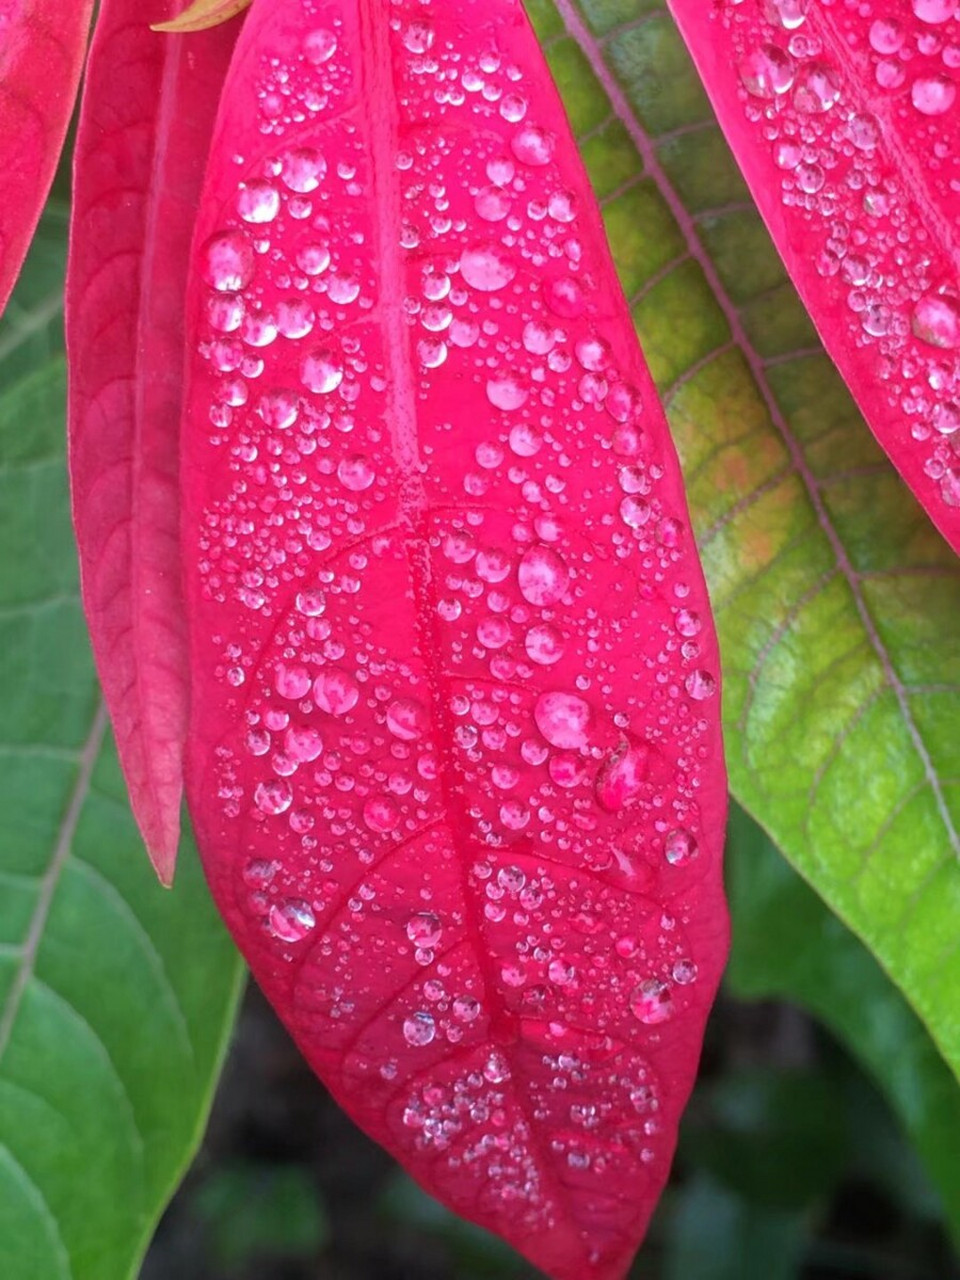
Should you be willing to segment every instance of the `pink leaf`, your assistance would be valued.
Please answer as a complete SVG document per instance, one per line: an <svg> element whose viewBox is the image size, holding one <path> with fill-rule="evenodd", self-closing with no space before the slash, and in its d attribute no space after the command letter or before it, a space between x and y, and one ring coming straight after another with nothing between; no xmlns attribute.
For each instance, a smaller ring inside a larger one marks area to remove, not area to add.
<svg viewBox="0 0 960 1280"><path fill-rule="evenodd" d="M179 550L178 444L182 380L183 304L190 238L216 106L238 24L189 38L150 32L141 0L104 0L92 47L77 144L67 304L70 375L70 467L84 600L96 658L136 816L160 879L171 882L177 850L187 698L186 658Z"/></svg>
<svg viewBox="0 0 960 1280"><path fill-rule="evenodd" d="M4 192L0 207L0 313L4 308L15 283L53 179L73 105L82 65L93 0L0 0L0 163L4 176Z"/></svg>
<svg viewBox="0 0 960 1280"><path fill-rule="evenodd" d="M187 791L214 896L258 979L334 1096L437 1197L506 1238L555 1278L603 1280L624 1274L665 1179L727 944L719 865L726 800L718 721L718 652L672 444L635 337L576 148L522 7L512 0L346 4L255 0L224 92L198 225L187 317L192 358L182 474L192 685Z"/></svg>
<svg viewBox="0 0 960 1280"><path fill-rule="evenodd" d="M952 547L960 549L960 244L956 231L960 208L960 102L960 20L954 0L892 0L881 10L820 0L751 0L743 5L722 0L669 0L726 134L774 240L824 342L876 436Z"/></svg>

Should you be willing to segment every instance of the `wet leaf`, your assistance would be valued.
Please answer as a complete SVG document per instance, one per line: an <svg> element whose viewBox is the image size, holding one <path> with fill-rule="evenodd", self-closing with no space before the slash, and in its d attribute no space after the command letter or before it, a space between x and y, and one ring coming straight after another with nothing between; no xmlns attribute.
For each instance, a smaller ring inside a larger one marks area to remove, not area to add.
<svg viewBox="0 0 960 1280"><path fill-rule="evenodd" d="M5 657L0 673L4 718L0 795L4 816L0 871L0 1274L21 1280L124 1280L135 1273L153 1226L198 1143L232 1018L241 968L206 893L196 853L188 848L176 895L164 893L140 856L89 655L76 581L63 452L64 372L62 358L39 350L41 335L51 349L59 345L46 299L54 281L45 260L30 259L0 334L0 636Z"/></svg>
<svg viewBox="0 0 960 1280"><path fill-rule="evenodd" d="M96 658L137 820L161 880L171 883L179 833L187 691L184 616L179 567L178 438L182 391L183 301L191 230L218 97L237 30L235 24L190 40L153 34L142 21L142 0L107 0L102 4L86 79L76 148L67 303L70 373L70 460L74 517L80 554L84 603Z"/></svg>
<svg viewBox="0 0 960 1280"><path fill-rule="evenodd" d="M960 609L960 571L956 558L932 527L864 426L833 367L823 353L729 155L671 17L655 2L633 18L606 0L592 0L583 16L563 3L567 37L551 9L542 10L548 57L564 92L578 103L586 131L581 142L604 205L615 260L630 267L631 308L683 459L692 511L718 623L724 663L724 721L731 789L820 895L867 944L914 1006L954 1071L960 1071L960 954L958 950L960 777L960 649L954 636Z"/></svg>
<svg viewBox="0 0 960 1280"><path fill-rule="evenodd" d="M0 12L0 163L4 176L4 192L0 207L0 313L4 309L23 262L53 180L73 106L82 65L93 0L6 0Z"/></svg>
<svg viewBox="0 0 960 1280"><path fill-rule="evenodd" d="M956 103L960 24L954 0L894 0L881 11L802 0L764 0L764 4L704 4L702 0L669 1L762 215L820 335L877 438L954 549L960 549L960 301L954 228L960 211L956 166L960 132L960 103Z"/></svg>
<svg viewBox="0 0 960 1280"><path fill-rule="evenodd" d="M727 941L717 862L726 800L718 737L717 654L672 446L629 321L576 150L520 8L512 3L399 4L389 25L379 6L324 5L306 22L298 0L252 9L225 89L199 221L188 309L192 362L182 479L193 680L187 789L214 895L263 986L309 1059L350 1114L447 1205L501 1234L555 1278L619 1277L627 1267L665 1177Z"/></svg>

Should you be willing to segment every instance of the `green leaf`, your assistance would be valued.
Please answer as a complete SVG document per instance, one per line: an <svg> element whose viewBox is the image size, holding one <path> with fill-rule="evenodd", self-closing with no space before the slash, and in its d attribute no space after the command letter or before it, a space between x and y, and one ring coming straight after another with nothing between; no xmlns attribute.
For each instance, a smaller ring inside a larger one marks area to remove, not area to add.
<svg viewBox="0 0 960 1280"><path fill-rule="evenodd" d="M817 341L723 142L678 34L659 0L583 0L583 12L560 0L552 13L542 0L535 9L560 86L589 125L582 148L605 206L607 223L642 341L663 394L687 478L691 509L720 630L725 682L725 730L732 791L831 907L862 937L919 1013L954 1072L960 1071L960 732L959 566L874 442ZM580 60L561 51L573 41Z"/></svg>
<svg viewBox="0 0 960 1280"><path fill-rule="evenodd" d="M960 1090L921 1023L863 944L824 905L779 854L762 830L736 806L732 807L727 852L727 879L733 923L733 948L726 981L733 994L742 999L786 999L799 1004L824 1023L849 1050L875 1082L903 1126L941 1196L947 1224L956 1242L960 1242Z"/></svg>
<svg viewBox="0 0 960 1280"><path fill-rule="evenodd" d="M666 1232L663 1280L750 1280L755 1276L766 1280L791 1280L800 1275L807 1225L803 1214L769 1208L751 1202L705 1176L699 1176L683 1188L674 1201Z"/></svg>
<svg viewBox="0 0 960 1280"><path fill-rule="evenodd" d="M242 976L241 965L210 903L194 849L186 849L174 892L163 891L155 879L132 822L94 676L78 594L64 460L64 366L59 347L63 219L58 209L46 225L0 333L0 686L0 808L4 816L0 869L0 1275L23 1280L122 1280L134 1276L156 1220L199 1143L232 1021Z"/></svg>

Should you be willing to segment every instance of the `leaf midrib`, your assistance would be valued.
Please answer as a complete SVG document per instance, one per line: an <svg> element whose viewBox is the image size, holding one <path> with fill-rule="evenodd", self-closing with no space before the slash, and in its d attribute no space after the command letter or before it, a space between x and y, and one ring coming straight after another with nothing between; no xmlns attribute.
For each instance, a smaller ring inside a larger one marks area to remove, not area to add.
<svg viewBox="0 0 960 1280"><path fill-rule="evenodd" d="M102 701L97 708L88 737L82 751L77 776L57 836L50 862L41 880L39 893L20 954L20 961L0 1017L0 1061L8 1048L18 1013L27 989L35 973L37 959L55 894L72 848L73 840L90 787L93 773L104 739L108 722L106 709Z"/></svg>

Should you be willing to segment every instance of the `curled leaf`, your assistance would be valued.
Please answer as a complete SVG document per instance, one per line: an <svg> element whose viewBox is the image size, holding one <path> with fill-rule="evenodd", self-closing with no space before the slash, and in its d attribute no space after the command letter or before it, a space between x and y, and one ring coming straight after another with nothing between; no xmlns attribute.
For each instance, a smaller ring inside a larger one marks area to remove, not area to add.
<svg viewBox="0 0 960 1280"><path fill-rule="evenodd" d="M4 309L31 240L55 173L76 94L94 0L10 0L0 7L0 166L4 175L4 190L0 208L0 311Z"/></svg>
<svg viewBox="0 0 960 1280"><path fill-rule="evenodd" d="M512 0L466 0L434 5L277 1L252 8L225 87L199 216L188 302L189 381L181 473L191 664L187 793L214 896L256 975L308 1058L349 1113L438 1198L505 1237L557 1280L609 1279L625 1273L665 1180L727 943L719 867L726 799L718 720L718 652L672 444L622 296L576 147L521 6Z"/></svg>
<svg viewBox="0 0 960 1280"><path fill-rule="evenodd" d="M951 546L960 550L960 292L956 227L960 214L958 64L960 21L951 0L893 0L883 11L816 0L769 0L747 4L668 0L760 211L827 349L843 375L875 435Z"/></svg>
<svg viewBox="0 0 960 1280"><path fill-rule="evenodd" d="M151 28L157 32L186 34L207 30L225 23L248 8L252 0L195 0L195 2L176 18L155 25Z"/></svg>
<svg viewBox="0 0 960 1280"><path fill-rule="evenodd" d="M182 309L191 232L216 105L236 33L227 27L190 42L157 36L143 24L141 0L103 0L90 58L77 141L67 296L71 484L85 607L98 669L110 711L135 815L161 880L171 882L178 843L187 694L185 637L178 543L178 444L182 381Z"/></svg>

